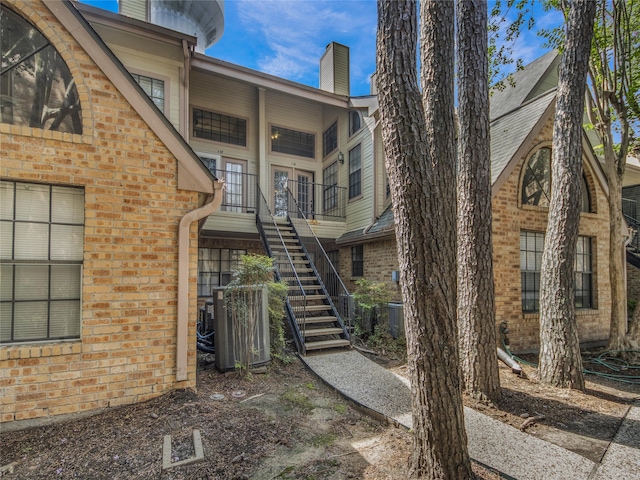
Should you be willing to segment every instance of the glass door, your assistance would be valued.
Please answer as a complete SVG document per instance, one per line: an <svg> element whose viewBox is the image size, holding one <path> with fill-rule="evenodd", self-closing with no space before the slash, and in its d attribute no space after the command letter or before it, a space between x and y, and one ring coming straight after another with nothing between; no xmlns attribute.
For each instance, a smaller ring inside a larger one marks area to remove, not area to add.
<svg viewBox="0 0 640 480"><path fill-rule="evenodd" d="M283 217L287 217L288 207L288 190L289 178L292 172L288 169L280 168L274 168L273 173L274 202L273 207L274 216Z"/></svg>

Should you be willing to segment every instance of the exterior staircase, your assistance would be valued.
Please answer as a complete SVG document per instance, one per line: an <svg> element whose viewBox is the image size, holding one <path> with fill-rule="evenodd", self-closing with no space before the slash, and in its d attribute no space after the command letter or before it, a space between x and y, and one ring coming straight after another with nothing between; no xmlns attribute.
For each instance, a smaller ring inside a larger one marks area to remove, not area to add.
<svg viewBox="0 0 640 480"><path fill-rule="evenodd" d="M289 285L286 306L290 325L298 351L303 354L313 350L350 347L349 334L310 257L288 217L266 217L263 212L258 215L257 225L267 251L273 259L278 278Z"/></svg>

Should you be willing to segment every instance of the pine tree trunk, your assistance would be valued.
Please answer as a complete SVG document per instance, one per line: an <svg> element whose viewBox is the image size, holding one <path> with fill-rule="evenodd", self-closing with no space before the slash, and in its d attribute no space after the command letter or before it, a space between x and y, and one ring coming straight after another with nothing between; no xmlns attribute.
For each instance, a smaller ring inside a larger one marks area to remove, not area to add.
<svg viewBox="0 0 640 480"><path fill-rule="evenodd" d="M491 198L488 75L488 41L487 36L488 8L486 0L459 0L457 6L458 64L458 106L459 130L458 153L458 322L460 341L460 359L464 389L474 398L496 402L500 396L500 385L496 349L496 340L493 271L492 265Z"/></svg>
<svg viewBox="0 0 640 480"><path fill-rule="evenodd" d="M453 2L425 2L421 3L422 21L422 62L423 100L418 86L416 58L417 38L417 6L414 0L378 0L377 75L383 138L396 225L396 235L405 313L409 370L412 384L413 452L410 471L412 478L437 478L466 479L471 477L460 387L456 316L456 242L455 153L453 103L453 17Z"/></svg>
<svg viewBox="0 0 640 480"><path fill-rule="evenodd" d="M560 387L566 387L584 390L584 381L575 314L575 280L574 265L579 223L582 167L582 121L584 109L584 96L596 3L590 0L574 0L571 4L567 26L567 39L561 61L553 136L552 173L553 180L547 230L542 259L540 293L540 345L539 376L541 381Z"/></svg>

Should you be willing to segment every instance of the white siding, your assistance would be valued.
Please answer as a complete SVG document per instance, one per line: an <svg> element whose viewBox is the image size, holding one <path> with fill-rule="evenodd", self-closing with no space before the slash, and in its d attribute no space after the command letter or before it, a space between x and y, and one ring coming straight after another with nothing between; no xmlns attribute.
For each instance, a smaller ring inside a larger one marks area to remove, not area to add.
<svg viewBox="0 0 640 480"><path fill-rule="evenodd" d="M190 143L197 152L222 154L224 157L248 160L248 173L258 174L258 94L256 88L247 84L233 81L219 76L205 74L198 72L192 72L190 94L190 121L192 117L191 109L195 107L247 120L247 146L245 147L206 140L194 138L190 135Z"/></svg>
<svg viewBox="0 0 640 480"><path fill-rule="evenodd" d="M182 51L176 47L172 47L157 41L138 37L122 31L118 31L105 27L94 25L98 32L125 67L132 72L163 80L165 84L165 115L179 132L180 112L180 70L184 65L182 59ZM136 48L129 48L133 44Z"/></svg>

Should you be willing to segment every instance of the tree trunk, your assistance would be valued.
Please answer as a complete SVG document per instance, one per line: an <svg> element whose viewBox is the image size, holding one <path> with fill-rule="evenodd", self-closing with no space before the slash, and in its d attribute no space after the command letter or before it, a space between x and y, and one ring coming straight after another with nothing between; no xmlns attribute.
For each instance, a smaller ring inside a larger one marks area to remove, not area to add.
<svg viewBox="0 0 640 480"><path fill-rule="evenodd" d="M456 242L455 153L453 103L453 27L454 11L453 2L422 2L421 7L423 28L422 33L423 102L418 88L416 59L417 33L416 23L417 11L415 0L378 0L377 73L382 132L396 225L396 235L405 313L409 370L411 381L414 441L410 472L412 478L437 478L466 479L472 476L468 454L460 385L456 315Z"/></svg>
<svg viewBox="0 0 640 480"><path fill-rule="evenodd" d="M627 338L626 297L624 271L624 257L622 231L623 220L622 215L622 175L619 175L617 165L618 159L613 147L613 138L609 137L604 140L605 150L607 181L609 188L609 213L610 219L609 244L609 275L611 286L611 318L609 339L607 347L608 350L624 350L629 348L629 339Z"/></svg>
<svg viewBox="0 0 640 480"><path fill-rule="evenodd" d="M542 259L540 293L540 346L539 375L542 382L557 386L584 390L584 381L575 313L575 278L574 267L580 208L582 165L582 121L584 109L584 97L596 3L590 0L574 0L571 4L567 25L567 39L561 61L553 134L552 175L553 180L547 230Z"/></svg>
<svg viewBox="0 0 640 480"><path fill-rule="evenodd" d="M486 0L459 0L457 6L458 64L458 112L459 124L458 161L458 322L460 341L460 357L464 389L474 398L496 402L500 396L500 385L496 349L496 340L492 254L492 231L489 119L487 31L488 9Z"/></svg>

